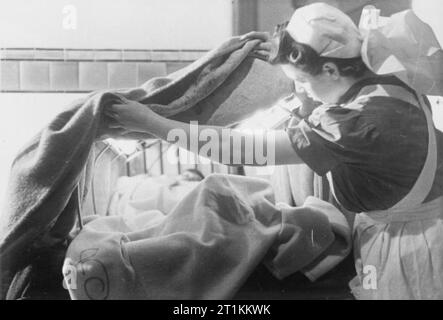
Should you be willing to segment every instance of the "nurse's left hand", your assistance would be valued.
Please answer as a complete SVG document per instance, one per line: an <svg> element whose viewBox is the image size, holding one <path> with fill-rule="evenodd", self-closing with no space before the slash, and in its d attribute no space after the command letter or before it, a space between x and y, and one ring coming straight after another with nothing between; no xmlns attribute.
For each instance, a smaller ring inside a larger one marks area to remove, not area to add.
<svg viewBox="0 0 443 320"><path fill-rule="evenodd" d="M122 128L130 131L141 132L147 132L147 123L149 118L155 113L148 107L138 102L124 99L122 103L118 103L106 108L105 113L107 115L112 119L114 123L110 124L110 128L115 129Z"/></svg>

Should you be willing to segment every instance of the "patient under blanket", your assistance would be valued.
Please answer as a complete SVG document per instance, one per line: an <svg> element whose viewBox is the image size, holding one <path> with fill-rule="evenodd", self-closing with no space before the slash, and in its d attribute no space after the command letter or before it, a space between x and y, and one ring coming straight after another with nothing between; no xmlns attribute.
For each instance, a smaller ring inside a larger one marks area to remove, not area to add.
<svg viewBox="0 0 443 320"><path fill-rule="evenodd" d="M108 209L107 215L132 215L145 212L149 210L154 210L161 211L161 214L168 214L174 208L176 204L186 196L204 177L195 175L191 170L186 170L183 174L176 176L171 176L163 175L154 177L146 175L140 175L129 177L120 177L117 182L116 189L110 201Z"/></svg>
<svg viewBox="0 0 443 320"><path fill-rule="evenodd" d="M343 215L332 205L316 198L309 197L303 206L294 208L275 203L273 190L268 181L255 178L216 174L206 178L193 189L167 214L154 210L136 214L90 218L82 230L69 246L63 270L65 277L65 285L72 299L231 299L255 268L263 261L276 278L282 279L300 270L313 280L335 266L350 252L350 229Z"/></svg>
<svg viewBox="0 0 443 320"><path fill-rule="evenodd" d="M213 176L204 180L168 213L158 212L153 219L149 212L126 217L121 216L92 219L70 245L64 269L66 284L72 298L128 298L147 299L230 298L249 274L263 260L276 276L282 278L294 271L302 270L312 279L333 267L349 252L349 229L340 213L328 204L310 199L300 208L277 207L271 187L266 181L237 177ZM255 57L253 53L260 40L245 41L236 36L185 68L165 78L154 78L140 87L108 92L95 92L77 101L57 115L20 151L12 164L5 204L0 217L0 290L2 298L14 299L23 297L22 289L26 291L30 282L58 282L56 275L47 270L61 270L58 258L64 255L65 249L94 175L94 143L109 136L143 139L148 138L135 132L123 132L113 129L103 110L124 99L140 102L161 115L185 122L196 120L204 124L228 126L245 119L260 109L268 108L293 91L293 83L274 67ZM57 259L46 258L55 250Z"/></svg>
<svg viewBox="0 0 443 320"><path fill-rule="evenodd" d="M80 202L87 196L94 170L93 162L95 142L110 137L140 139L152 138L152 136L113 128L111 119L104 114L106 108L125 99L142 103L161 115L185 122L193 120L205 124L226 126L238 123L260 109L268 108L293 91L293 83L277 68L256 57L254 51L260 40L244 40L234 36L187 67L165 77L151 79L139 87L118 90L94 92L75 102L57 115L32 139L21 149L12 164L4 206L0 215L0 297L13 299L22 297L22 291L17 289L17 283L21 283L20 289L28 288L21 275L29 268L40 274L45 274L46 266L37 267L36 257L41 256L41 251L51 251L56 247L64 247L75 224ZM29 279L38 279L42 276L35 277L31 271Z"/></svg>

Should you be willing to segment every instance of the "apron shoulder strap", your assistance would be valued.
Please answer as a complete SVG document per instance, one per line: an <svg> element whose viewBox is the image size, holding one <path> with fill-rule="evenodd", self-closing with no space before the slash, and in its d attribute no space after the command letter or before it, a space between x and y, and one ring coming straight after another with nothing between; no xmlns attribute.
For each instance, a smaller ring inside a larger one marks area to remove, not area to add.
<svg viewBox="0 0 443 320"><path fill-rule="evenodd" d="M437 169L437 146L435 129L432 117L431 108L429 102L424 95L418 94L406 85L397 80L393 82L390 78L386 78L386 82L382 80L377 83L372 83L363 87L360 91L357 99L373 96L389 96L412 104L423 110L427 121L428 141L428 150L426 159L422 170L413 187L406 196L390 209L395 209L408 208L422 204L431 190L433 185Z"/></svg>

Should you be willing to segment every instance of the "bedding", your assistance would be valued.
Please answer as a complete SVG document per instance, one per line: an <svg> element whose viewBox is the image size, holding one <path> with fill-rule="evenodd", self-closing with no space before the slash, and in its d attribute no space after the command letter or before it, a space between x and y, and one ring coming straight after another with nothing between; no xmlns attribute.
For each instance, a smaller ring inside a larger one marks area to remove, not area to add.
<svg viewBox="0 0 443 320"><path fill-rule="evenodd" d="M269 107L279 99L292 91L292 85L281 72L253 55L257 41L241 41L238 36L226 42L186 68L164 78L152 79L140 87L109 92L95 92L75 102L58 115L19 152L12 165L9 183L0 222L0 288L4 298L14 276L31 265L37 249L48 248L67 242L84 198L88 193L92 171L93 156L92 149L95 142L106 137L113 137L139 139L147 136L134 133L126 133L108 128L108 121L102 112L107 106L123 99L136 100L153 108L157 113L183 121L197 120L203 123L223 125L233 124L247 117L260 108Z"/></svg>
<svg viewBox="0 0 443 320"><path fill-rule="evenodd" d="M276 278L282 278L301 269L312 281L331 268L349 253L348 228L334 207L308 204L298 208L277 205L272 189L267 182L238 177L208 177L166 214L160 211L147 210L135 215L85 219L84 230L77 235L72 232L89 191L94 167L94 145L107 137L139 139L148 137L137 133L126 133L108 129L108 120L103 114L104 108L123 99L133 99L150 106L158 113L183 121L195 120L213 125L231 125L247 117L260 108L269 107L278 99L292 92L292 84L273 67L251 55L257 42L242 42L237 38L233 38L188 67L166 78L153 79L139 88L93 93L74 103L58 115L20 151L12 165L8 190L0 224L0 269L2 297L13 299L25 297L27 288L38 287L38 292L45 292L44 298L55 298L41 288L56 287L60 293L62 261L72 236L76 235L68 250L67 257L74 267L80 267L86 260L95 262L87 279L81 278L85 269L77 271L79 290L69 290L71 297L76 299L131 298L137 299L162 298L230 298L256 266L263 260ZM169 278L167 287L160 285L159 279ZM35 284L33 279L45 279L48 283ZM41 262L52 256L50 267ZM104 282L102 264L106 269L105 275Z"/></svg>
<svg viewBox="0 0 443 320"><path fill-rule="evenodd" d="M117 182L116 189L109 204L108 215L133 215L152 210L158 210L165 214L169 213L179 201L183 199L189 192L200 183L197 181L189 181L179 178L182 176L169 176L165 175L157 176L138 175L133 177L120 177Z"/></svg>
<svg viewBox="0 0 443 320"><path fill-rule="evenodd" d="M208 177L196 186L167 214L157 210L149 210L135 214L92 218L69 246L64 266L66 286L72 299L231 299L262 260L275 277L281 280L301 270L309 279L314 280L326 273L346 257L350 250L351 236L350 228L345 218L333 205L310 196L301 207L292 207L275 203L274 191L267 180L239 176L214 174Z"/></svg>

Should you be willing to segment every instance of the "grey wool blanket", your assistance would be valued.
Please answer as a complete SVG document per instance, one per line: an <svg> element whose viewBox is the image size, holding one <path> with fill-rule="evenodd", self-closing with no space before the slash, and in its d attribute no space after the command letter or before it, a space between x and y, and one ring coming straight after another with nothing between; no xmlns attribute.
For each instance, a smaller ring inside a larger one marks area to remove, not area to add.
<svg viewBox="0 0 443 320"><path fill-rule="evenodd" d="M0 269L2 298L4 298L14 276L32 262L35 256L42 250L56 246L67 241L68 236L75 224L78 205L87 194L88 179L92 173L91 168L92 150L95 141L108 137L121 137L121 132L110 130L103 109L123 98L137 101L147 105L159 114L182 121L197 120L201 123L217 125L230 125L245 119L260 108L267 108L292 91L292 85L278 69L255 57L252 50L259 44L257 40L245 42L236 37L226 42L186 68L164 78L152 79L140 87L131 89L108 92L95 92L74 103L59 114L18 153L12 165L5 205L1 212L0 229ZM126 138L144 138L138 134L128 133Z"/></svg>

